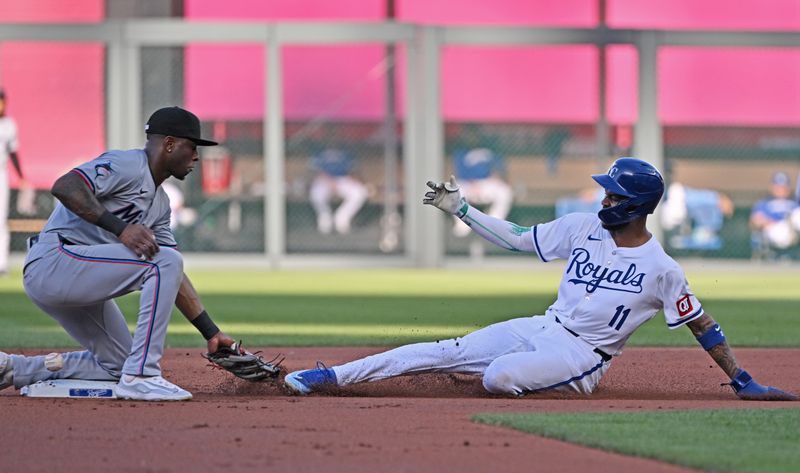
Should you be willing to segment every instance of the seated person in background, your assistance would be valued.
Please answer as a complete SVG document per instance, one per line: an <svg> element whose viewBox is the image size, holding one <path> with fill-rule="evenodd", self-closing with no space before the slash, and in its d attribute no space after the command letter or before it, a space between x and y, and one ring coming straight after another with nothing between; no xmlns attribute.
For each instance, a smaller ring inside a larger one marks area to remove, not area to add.
<svg viewBox="0 0 800 473"><path fill-rule="evenodd" d="M668 188L666 198L662 208L661 219L663 229L668 231L672 230L676 232L670 239L670 245L676 249L715 250L722 248L723 242L718 233L722 227L725 219L733 214L734 206L730 198L723 194L712 190L691 188L674 181Z"/></svg>
<svg viewBox="0 0 800 473"><path fill-rule="evenodd" d="M486 214L499 219L505 219L511 209L513 194L511 186L504 180L505 170L504 160L487 141L480 130L475 125L464 129L463 138L453 153L454 172L459 181L462 192L473 203L489 206ZM464 237L470 233L470 228L457 218L453 230L454 235Z"/></svg>
<svg viewBox="0 0 800 473"><path fill-rule="evenodd" d="M314 155L311 162L311 166L317 173L310 186L310 200L317 217L317 227L320 233L329 235L334 228L339 234L346 234L350 232L352 220L365 203L368 193L366 186L361 182L350 175L353 167L353 158L351 154L338 146L334 141L329 141L327 146ZM334 213L331 203L334 194L343 200Z"/></svg>
<svg viewBox="0 0 800 473"><path fill-rule="evenodd" d="M751 210L750 225L753 232L753 250L758 253L770 253L774 250L785 250L797 243L798 239L798 228L800 228L800 212L798 202L790 198L791 194L791 184L789 176L782 172L776 172L772 178L770 188L770 197L758 201Z"/></svg>

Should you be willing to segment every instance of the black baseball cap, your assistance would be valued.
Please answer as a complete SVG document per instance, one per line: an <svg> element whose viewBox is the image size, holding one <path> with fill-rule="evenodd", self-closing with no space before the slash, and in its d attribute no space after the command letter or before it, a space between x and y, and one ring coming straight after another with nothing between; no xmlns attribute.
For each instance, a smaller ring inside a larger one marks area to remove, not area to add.
<svg viewBox="0 0 800 473"><path fill-rule="evenodd" d="M201 146L215 146L219 143L201 138L201 129L198 117L192 113L177 106L172 107L166 107L155 111L149 118L145 127L146 134L156 134L176 137L188 139Z"/></svg>

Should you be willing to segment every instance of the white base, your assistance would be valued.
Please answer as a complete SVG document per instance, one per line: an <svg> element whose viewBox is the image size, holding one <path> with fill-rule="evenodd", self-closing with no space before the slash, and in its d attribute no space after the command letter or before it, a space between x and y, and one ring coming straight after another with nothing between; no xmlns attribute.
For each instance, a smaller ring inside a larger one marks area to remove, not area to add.
<svg viewBox="0 0 800 473"><path fill-rule="evenodd" d="M69 379L60 379L56 380L42 381L21 388L19 393L23 396L32 397L55 398L91 398L116 399L116 392L117 382L109 381L100 381Z"/></svg>

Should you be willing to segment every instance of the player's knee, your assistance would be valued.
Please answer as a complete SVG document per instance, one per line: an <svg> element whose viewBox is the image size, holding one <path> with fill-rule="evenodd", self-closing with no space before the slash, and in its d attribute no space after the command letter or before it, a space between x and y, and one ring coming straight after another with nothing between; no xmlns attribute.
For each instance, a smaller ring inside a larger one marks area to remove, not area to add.
<svg viewBox="0 0 800 473"><path fill-rule="evenodd" d="M181 253L171 248L161 248L155 259L155 262L158 266L162 274L174 274L182 276L183 270L183 257Z"/></svg>
<svg viewBox="0 0 800 473"><path fill-rule="evenodd" d="M122 376L122 370L124 365L125 359L119 360L98 360L98 364L110 375L114 377L118 378Z"/></svg>
<svg viewBox="0 0 800 473"><path fill-rule="evenodd" d="M516 385L514 378L511 373L494 363L489 365L483 375L482 382L485 389L489 392L495 394L504 394L515 395L519 394Z"/></svg>

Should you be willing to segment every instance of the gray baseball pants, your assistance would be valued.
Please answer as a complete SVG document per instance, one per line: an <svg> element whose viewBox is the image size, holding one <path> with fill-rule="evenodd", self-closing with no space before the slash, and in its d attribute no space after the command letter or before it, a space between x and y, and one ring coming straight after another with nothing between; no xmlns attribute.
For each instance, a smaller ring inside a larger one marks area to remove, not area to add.
<svg viewBox="0 0 800 473"><path fill-rule="evenodd" d="M42 233L28 252L24 269L24 287L31 300L60 324L85 350L63 354L63 368L55 372L45 369L43 356L11 356L14 372L14 383L17 388L42 380L65 378L100 380L116 380L123 374L142 376L161 375L160 363L168 324L183 275L182 255L173 249L162 247L152 260L142 261L130 250L121 244L107 244L87 246L65 244L56 233ZM137 290L141 292L139 313L135 330L132 337L123 315L113 299Z"/></svg>

